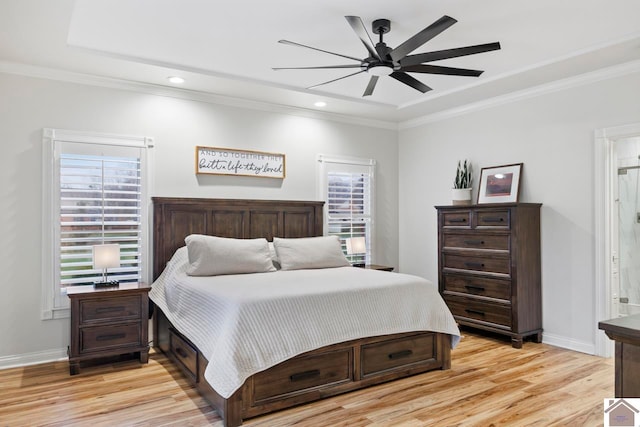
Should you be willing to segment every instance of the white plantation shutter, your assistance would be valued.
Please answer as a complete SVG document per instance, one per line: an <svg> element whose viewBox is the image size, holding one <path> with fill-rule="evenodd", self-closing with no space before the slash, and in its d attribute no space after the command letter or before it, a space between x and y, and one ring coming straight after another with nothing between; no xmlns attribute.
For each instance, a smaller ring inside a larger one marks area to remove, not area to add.
<svg viewBox="0 0 640 427"><path fill-rule="evenodd" d="M110 278L124 282L141 280L141 176L139 149L118 147L118 156L79 154L73 154L75 143L66 143L60 156L60 283L63 288L70 285L89 284L101 279L102 271L92 269L92 245L111 243L119 244L121 255L121 267L108 270Z"/></svg>
<svg viewBox="0 0 640 427"><path fill-rule="evenodd" d="M319 159L321 165L320 170L320 189L325 205L325 233L329 235L338 235L341 239L344 253L346 254L346 239L353 237L365 237L367 253L362 255L347 255L351 263L370 263L372 258L373 228L373 190L375 161L366 159L330 158L322 155Z"/></svg>
<svg viewBox="0 0 640 427"><path fill-rule="evenodd" d="M65 317L55 311L63 312L69 305L65 290L70 286L91 284L102 279L102 270L93 269L92 246L102 244L118 244L120 248L120 267L108 269L109 280L124 282L144 281L146 277L148 254L146 249L148 232L143 225L147 212L146 151L150 138L107 135L45 129L43 166L45 182L43 200L45 205L43 223L45 230L43 250L43 318Z"/></svg>

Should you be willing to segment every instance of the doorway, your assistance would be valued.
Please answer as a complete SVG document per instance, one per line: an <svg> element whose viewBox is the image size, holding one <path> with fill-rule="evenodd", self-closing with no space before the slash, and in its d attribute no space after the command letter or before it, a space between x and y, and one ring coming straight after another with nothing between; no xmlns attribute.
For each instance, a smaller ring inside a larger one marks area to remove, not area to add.
<svg viewBox="0 0 640 427"><path fill-rule="evenodd" d="M612 317L640 314L640 202L639 198L640 188L640 137L632 137L614 141L614 146L617 178L614 182L614 210L612 229L612 255L613 265L612 278L613 304Z"/></svg>
<svg viewBox="0 0 640 427"><path fill-rule="evenodd" d="M594 326L596 354L607 357L612 355L612 344L605 334L596 327L598 322L622 315L634 313L638 307L630 303L633 292L627 291L640 288L640 282L623 284L623 275L631 270L640 271L637 251L629 257L624 241L621 252L620 233L631 228L638 229L638 237L633 239L640 242L640 222L622 224L619 195L619 189L628 184L640 172L638 156L640 152L636 152L634 160L632 154L626 155L629 141L636 141L636 146L640 146L640 123L611 128L600 129L595 132L594 159L594 193L595 245L594 273L595 277L595 309L596 317ZM633 190L628 191L624 198L636 191L633 200L623 201L622 212L640 211L638 200L638 186ZM627 167L637 172L627 174L629 179L621 182L618 170ZM629 277L631 281L640 277L633 272ZM626 233L622 239L628 238Z"/></svg>

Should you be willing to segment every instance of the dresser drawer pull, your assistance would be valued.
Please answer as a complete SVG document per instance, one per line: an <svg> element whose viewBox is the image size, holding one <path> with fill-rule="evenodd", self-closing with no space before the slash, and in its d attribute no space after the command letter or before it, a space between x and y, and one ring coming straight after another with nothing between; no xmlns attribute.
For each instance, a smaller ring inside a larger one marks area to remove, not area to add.
<svg viewBox="0 0 640 427"><path fill-rule="evenodd" d="M175 351L179 356L183 358L187 358L188 357L188 353L183 349L180 347L175 347Z"/></svg>
<svg viewBox="0 0 640 427"><path fill-rule="evenodd" d="M449 220L452 223L466 223L467 221L467 219L465 218L453 218Z"/></svg>
<svg viewBox="0 0 640 427"><path fill-rule="evenodd" d="M124 338L126 337L126 333L118 333L116 334L100 335L96 337L97 342L98 341L107 341L111 340Z"/></svg>
<svg viewBox="0 0 640 427"><path fill-rule="evenodd" d="M465 264L467 267L474 268L484 268L485 266L485 264L484 263L472 262L465 262Z"/></svg>
<svg viewBox="0 0 640 427"><path fill-rule="evenodd" d="M470 309L465 309L465 313L466 312L470 314L476 314L482 316L483 316L486 314L482 311Z"/></svg>
<svg viewBox="0 0 640 427"><path fill-rule="evenodd" d="M468 289L469 290L479 291L481 292L485 291L485 288L481 286L473 285L465 285L464 287Z"/></svg>
<svg viewBox="0 0 640 427"><path fill-rule="evenodd" d="M304 372L292 374L290 377L290 381L293 382L314 378L320 375L320 371L316 369L314 370L304 371Z"/></svg>
<svg viewBox="0 0 640 427"><path fill-rule="evenodd" d="M482 240L465 240L464 243L470 245L483 245L486 243Z"/></svg>
<svg viewBox="0 0 640 427"><path fill-rule="evenodd" d="M404 350L393 353L388 354L388 358L392 360L394 360L410 356L413 353L412 350L406 349L408 350Z"/></svg>
<svg viewBox="0 0 640 427"><path fill-rule="evenodd" d="M489 217L482 220L485 222L496 223L500 222L504 222L504 218L502 217Z"/></svg>
<svg viewBox="0 0 640 427"><path fill-rule="evenodd" d="M100 314L104 313L108 313L124 311L126 307L122 306L116 306L112 307L101 307L96 309L95 312Z"/></svg>

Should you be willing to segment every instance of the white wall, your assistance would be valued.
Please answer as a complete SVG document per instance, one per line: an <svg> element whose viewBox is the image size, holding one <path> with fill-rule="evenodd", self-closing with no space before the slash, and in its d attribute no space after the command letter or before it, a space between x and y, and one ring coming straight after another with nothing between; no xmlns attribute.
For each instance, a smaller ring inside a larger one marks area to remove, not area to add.
<svg viewBox="0 0 640 427"><path fill-rule="evenodd" d="M640 121L640 73L628 75L525 99L399 131L400 229L400 267L402 271L419 275L437 282L437 220L434 205L450 204L450 193L457 159L471 158L475 168L474 187L478 183L480 167L524 162L520 201L543 203L541 219L544 341L587 352L594 352L597 321L594 306L595 283L594 268L594 130Z"/></svg>
<svg viewBox="0 0 640 427"><path fill-rule="evenodd" d="M44 127L155 137L155 171L153 177L153 196L167 196L316 200L316 155L324 154L377 159L376 197L377 229L376 245L378 249L377 263L398 266L397 226L398 180L397 131L269 112L260 111L140 93L4 74L0 74L0 174L3 207L0 211L0 234L2 238L0 265L3 276L0 303L0 367L27 361L36 361L63 355L69 340L69 319L41 321L41 255L42 131ZM196 176L194 172L194 149L196 145L215 146L286 153L287 177L283 180L243 177Z"/></svg>

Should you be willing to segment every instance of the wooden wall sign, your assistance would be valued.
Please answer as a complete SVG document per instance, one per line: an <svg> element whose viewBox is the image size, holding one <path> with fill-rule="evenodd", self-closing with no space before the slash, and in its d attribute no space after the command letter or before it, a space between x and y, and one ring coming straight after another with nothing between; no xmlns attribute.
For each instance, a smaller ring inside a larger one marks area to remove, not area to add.
<svg viewBox="0 0 640 427"><path fill-rule="evenodd" d="M260 177L267 178L277 178L281 179L285 178L285 154L255 151L231 149L212 147L196 146L196 174L207 174Z"/></svg>

